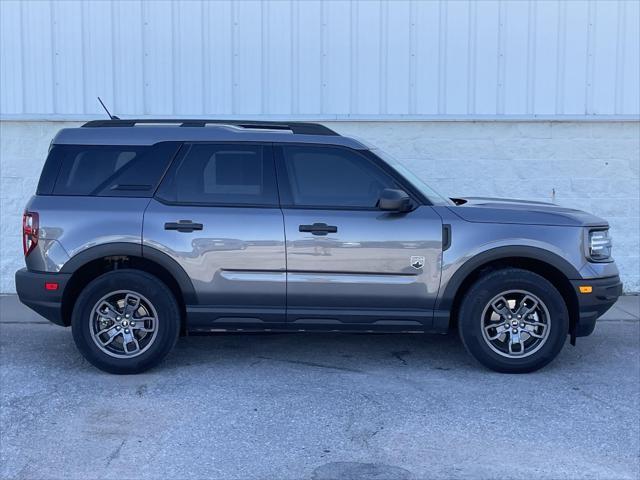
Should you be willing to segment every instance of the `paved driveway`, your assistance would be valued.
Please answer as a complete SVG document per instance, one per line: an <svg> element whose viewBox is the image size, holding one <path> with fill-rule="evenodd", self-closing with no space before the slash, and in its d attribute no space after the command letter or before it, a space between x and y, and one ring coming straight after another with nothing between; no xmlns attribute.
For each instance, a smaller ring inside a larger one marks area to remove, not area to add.
<svg viewBox="0 0 640 480"><path fill-rule="evenodd" d="M69 330L50 325L21 307L12 297L0 297L1 478L235 478L239 479L574 478L638 479L640 472L640 367L638 297L625 298L589 338L579 339L576 349L568 345L553 364L533 375L499 375L481 368L466 355L456 336L346 335L226 335L183 338L162 367L138 376L112 376L92 368L76 351Z"/></svg>

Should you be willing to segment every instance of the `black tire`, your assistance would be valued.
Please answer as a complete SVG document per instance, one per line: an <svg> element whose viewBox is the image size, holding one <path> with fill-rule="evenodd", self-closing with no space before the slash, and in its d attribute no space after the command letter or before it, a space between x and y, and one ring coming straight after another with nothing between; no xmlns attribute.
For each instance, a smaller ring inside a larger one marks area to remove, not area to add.
<svg viewBox="0 0 640 480"><path fill-rule="evenodd" d="M483 365L495 371L506 373L526 373L540 369L552 361L562 349L567 337L569 326L569 316L565 301L556 288L545 278L533 272L516 268L506 268L488 273L476 281L465 294L460 307L458 319L458 328L461 339L468 352ZM493 350L483 332L483 313L495 297L506 291L522 291L531 293L544 303L549 314L549 330L545 341L536 351L533 347L530 355L520 358L505 357L509 352L501 354Z"/></svg>
<svg viewBox="0 0 640 480"><path fill-rule="evenodd" d="M156 277L143 271L128 269L122 269L103 274L92 281L83 289L74 306L71 323L74 340L81 353L92 365L106 372L117 374L133 374L142 372L155 366L162 361L175 345L180 332L180 311L177 301L168 287ZM124 289L129 290L145 297L157 311L157 332L148 349L136 356L128 358L118 358L111 356L100 349L92 337L92 311L97 302L105 296Z"/></svg>

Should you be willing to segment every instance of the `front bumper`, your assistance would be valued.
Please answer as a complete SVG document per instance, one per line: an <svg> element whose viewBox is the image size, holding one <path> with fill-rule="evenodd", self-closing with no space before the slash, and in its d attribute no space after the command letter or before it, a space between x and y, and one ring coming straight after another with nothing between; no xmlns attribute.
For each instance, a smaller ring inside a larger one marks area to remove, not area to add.
<svg viewBox="0 0 640 480"><path fill-rule="evenodd" d="M17 271L15 275L16 291L21 302L45 318L53 323L64 326L66 325L62 312L62 303L64 290L72 274L54 273L33 272L24 268ZM51 290L46 288L47 283L57 283L57 289Z"/></svg>
<svg viewBox="0 0 640 480"><path fill-rule="evenodd" d="M573 280L571 282L577 295L579 311L579 317L575 329L575 337L587 336L591 334L595 327L597 319L613 306L613 305L622 294L622 284L618 275L609 277L595 279ZM580 288L581 287L592 287L591 293L581 293Z"/></svg>

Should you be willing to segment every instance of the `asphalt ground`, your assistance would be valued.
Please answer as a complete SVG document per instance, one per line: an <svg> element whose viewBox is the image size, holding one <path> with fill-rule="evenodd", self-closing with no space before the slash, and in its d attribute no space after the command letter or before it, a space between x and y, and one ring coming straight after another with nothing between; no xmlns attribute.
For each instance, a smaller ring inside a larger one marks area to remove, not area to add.
<svg viewBox="0 0 640 480"><path fill-rule="evenodd" d="M70 330L52 325L20 305L14 296L1 296L0 305L0 477L26 479L70 478L165 479L354 479L549 478L639 479L640 475L640 297L623 297L598 325L592 337L580 338L575 348L568 345L550 366L528 375L497 374L480 367L466 354L457 336L310 334L250 334L183 337L162 366L137 376L115 376L100 372L87 363L75 349Z"/></svg>

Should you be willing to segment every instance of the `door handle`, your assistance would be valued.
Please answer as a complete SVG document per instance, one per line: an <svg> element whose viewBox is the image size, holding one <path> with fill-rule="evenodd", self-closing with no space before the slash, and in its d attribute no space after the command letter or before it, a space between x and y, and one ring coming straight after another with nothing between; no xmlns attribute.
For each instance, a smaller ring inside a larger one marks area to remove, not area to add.
<svg viewBox="0 0 640 480"><path fill-rule="evenodd" d="M299 225L299 232L308 232L314 235L326 235L329 233L337 233L337 226L331 226L324 223L315 223L311 225Z"/></svg>
<svg viewBox="0 0 640 480"><path fill-rule="evenodd" d="M191 232L197 230L203 230L203 224L199 223L194 223L190 220L181 220L177 222L169 222L165 223L164 228L166 230L176 230L180 232L184 232L186 233Z"/></svg>

